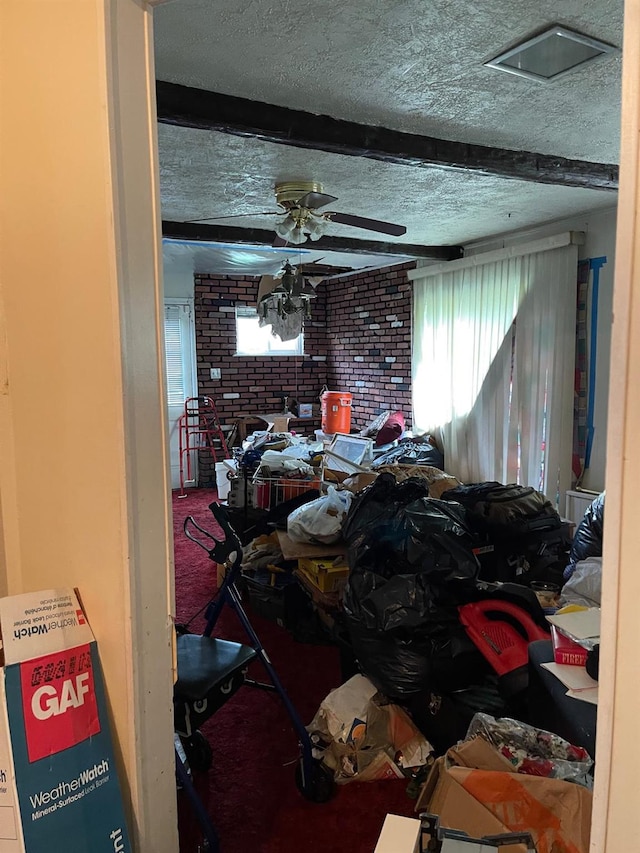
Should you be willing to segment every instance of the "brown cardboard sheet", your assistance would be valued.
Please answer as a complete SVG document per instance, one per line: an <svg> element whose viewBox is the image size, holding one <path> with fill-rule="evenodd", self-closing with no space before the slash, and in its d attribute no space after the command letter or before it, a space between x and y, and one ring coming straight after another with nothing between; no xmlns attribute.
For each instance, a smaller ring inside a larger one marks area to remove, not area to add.
<svg viewBox="0 0 640 853"><path fill-rule="evenodd" d="M287 560L295 560L301 558L312 558L333 557L346 554L346 543L341 541L331 545L316 545L294 542L285 531L278 530L277 533L280 546L283 556Z"/></svg>
<svg viewBox="0 0 640 853"><path fill-rule="evenodd" d="M589 853L592 793L582 786L562 780L516 773L508 762L489 744L478 738L448 750L446 756L437 759L422 789L416 805L416 812L428 812L438 815L442 826L463 831L473 837L510 832L530 832L534 839L538 853ZM502 853L522 853L523 845L508 845L501 848Z"/></svg>

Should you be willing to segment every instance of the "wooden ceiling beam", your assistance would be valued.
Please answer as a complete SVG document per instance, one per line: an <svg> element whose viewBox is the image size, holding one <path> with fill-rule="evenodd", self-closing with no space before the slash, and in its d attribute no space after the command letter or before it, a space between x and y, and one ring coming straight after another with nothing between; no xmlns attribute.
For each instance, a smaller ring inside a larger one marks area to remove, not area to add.
<svg viewBox="0 0 640 853"><path fill-rule="evenodd" d="M355 239L326 235L315 241L304 244L304 249L309 249L360 254L381 254L407 258L429 259L435 261L449 261L462 257L463 252L461 246L428 246ZM183 240L259 246L273 244L275 235L272 230L194 223L163 221L162 232L164 237ZM288 245L289 249L297 247Z"/></svg>
<svg viewBox="0 0 640 853"><path fill-rule="evenodd" d="M464 143L366 125L167 82L156 81L158 118L161 123L224 133L308 149L378 160L383 162L423 168L440 168L524 181L572 187L614 191L618 189L618 165L608 164Z"/></svg>

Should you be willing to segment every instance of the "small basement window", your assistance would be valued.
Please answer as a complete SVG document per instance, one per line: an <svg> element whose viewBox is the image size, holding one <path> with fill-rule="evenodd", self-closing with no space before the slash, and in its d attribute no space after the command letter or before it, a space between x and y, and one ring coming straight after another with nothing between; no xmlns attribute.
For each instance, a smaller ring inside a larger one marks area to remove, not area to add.
<svg viewBox="0 0 640 853"><path fill-rule="evenodd" d="M296 339L284 342L278 337L273 335L270 325L260 327L257 309L249 306L236 306L236 356L288 356L303 355L304 349L304 336L302 332Z"/></svg>

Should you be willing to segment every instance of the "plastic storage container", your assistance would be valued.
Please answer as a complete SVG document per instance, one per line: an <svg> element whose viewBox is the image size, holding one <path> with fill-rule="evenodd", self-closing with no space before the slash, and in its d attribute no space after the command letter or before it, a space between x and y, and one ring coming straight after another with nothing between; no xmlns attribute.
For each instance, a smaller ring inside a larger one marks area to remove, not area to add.
<svg viewBox="0 0 640 853"><path fill-rule="evenodd" d="M215 463L216 486L219 501L223 501L227 500L231 486L228 476L229 472L235 472L237 467L235 460L231 459L227 459L220 462Z"/></svg>
<svg viewBox="0 0 640 853"><path fill-rule="evenodd" d="M341 433L349 433L351 426L352 393L337 391L327 391L322 392L321 399L321 428L323 432L328 434Z"/></svg>

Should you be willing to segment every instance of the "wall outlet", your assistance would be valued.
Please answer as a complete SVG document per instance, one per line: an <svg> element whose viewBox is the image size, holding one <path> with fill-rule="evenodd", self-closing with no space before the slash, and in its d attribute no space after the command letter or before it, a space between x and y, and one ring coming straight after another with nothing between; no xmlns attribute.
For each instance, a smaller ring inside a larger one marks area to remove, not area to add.
<svg viewBox="0 0 640 853"><path fill-rule="evenodd" d="M221 377L221 369L219 368L210 368L210 379L215 380L219 380Z"/></svg>

